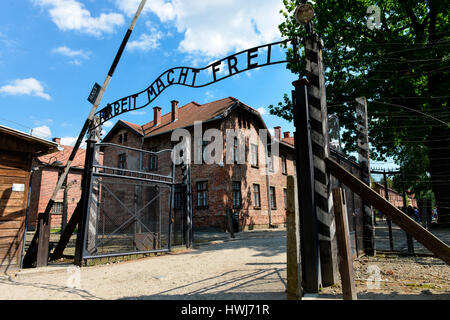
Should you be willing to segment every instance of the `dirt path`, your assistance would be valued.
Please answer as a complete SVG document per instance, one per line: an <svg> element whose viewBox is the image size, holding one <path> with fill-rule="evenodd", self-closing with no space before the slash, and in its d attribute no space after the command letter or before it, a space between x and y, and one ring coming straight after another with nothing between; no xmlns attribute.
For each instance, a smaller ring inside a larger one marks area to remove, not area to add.
<svg viewBox="0 0 450 320"><path fill-rule="evenodd" d="M71 285L77 287L76 280L70 270L65 268L57 272L51 272L28 274L19 273L18 277L0 278L0 299L244 299L285 299L286 258L285 251L285 231L275 231L258 234L254 233L247 239L202 246L190 252L167 255L120 263L83 268L80 274L79 288L70 288Z"/></svg>
<svg viewBox="0 0 450 320"><path fill-rule="evenodd" d="M240 233L236 240L225 242L218 241L214 244L203 245L192 251L105 265L82 268L78 279L76 269L66 267L57 267L60 271L48 272L22 271L15 277L0 277L0 299L165 299L214 300L219 299L242 300L284 300L286 284L286 234L284 229L270 232L259 232ZM441 299L450 300L450 267L438 259L430 257L399 257L395 255L378 255L374 257L362 257L354 261L355 275L359 299ZM339 284L323 289L317 298L326 298L341 299L341 288Z"/></svg>

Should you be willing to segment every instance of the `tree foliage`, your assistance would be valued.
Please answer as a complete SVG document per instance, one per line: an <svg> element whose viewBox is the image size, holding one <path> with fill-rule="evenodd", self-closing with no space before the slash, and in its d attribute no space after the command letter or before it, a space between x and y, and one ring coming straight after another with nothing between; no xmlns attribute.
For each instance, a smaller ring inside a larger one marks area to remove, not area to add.
<svg viewBox="0 0 450 320"><path fill-rule="evenodd" d="M342 138L347 154L356 150L355 98L365 96L368 101L371 159L380 161L392 158L404 167L408 188L415 192L425 192L430 189L430 162L432 155L429 141L433 142L435 137L450 136L449 123L450 116L448 90L450 84L448 74L450 54L448 2L439 0L354 0L350 1L334 0L317 0L313 5L315 16L313 23L314 29L324 41L324 49L323 53L327 94L328 112L339 116L341 126L344 128ZM301 1L283 0L285 8L281 12L285 19L278 27L285 39L297 36L304 38L306 34L305 27L300 25L294 19L294 10ZM270 113L292 121L292 105L288 95L284 95L282 102L275 106L269 106ZM370 14L366 9L373 4L380 8L381 28L369 29L367 23ZM301 62L288 64L287 68L301 77L305 76L304 52L301 52ZM450 148L448 141L443 147ZM287 53L292 58L292 51Z"/></svg>

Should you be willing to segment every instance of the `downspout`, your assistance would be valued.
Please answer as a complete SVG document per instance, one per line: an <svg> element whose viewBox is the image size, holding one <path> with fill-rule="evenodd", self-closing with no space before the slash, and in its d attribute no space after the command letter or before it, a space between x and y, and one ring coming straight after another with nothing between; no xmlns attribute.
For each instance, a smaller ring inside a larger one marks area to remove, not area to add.
<svg viewBox="0 0 450 320"><path fill-rule="evenodd" d="M268 207L269 224L269 228L273 228L272 219L271 207L270 188L270 184L269 167L269 163L270 159L268 156L268 149L267 142L266 140L265 154L266 164L265 162L266 176L267 191Z"/></svg>
<svg viewBox="0 0 450 320"><path fill-rule="evenodd" d="M269 224L269 228L271 228L273 227L272 220L271 207L270 190L270 180L268 170L268 166L266 163L266 178L267 188L268 204L268 208Z"/></svg>
<svg viewBox="0 0 450 320"><path fill-rule="evenodd" d="M32 187L32 181L33 175L35 171L32 166L29 181L28 191L27 200L27 204L25 216L24 229L24 233L22 241L22 251L20 265L20 269L24 268L23 267L23 261L25 254L26 237L28 220L29 216L29 211ZM33 163L33 160L31 160L31 163Z"/></svg>

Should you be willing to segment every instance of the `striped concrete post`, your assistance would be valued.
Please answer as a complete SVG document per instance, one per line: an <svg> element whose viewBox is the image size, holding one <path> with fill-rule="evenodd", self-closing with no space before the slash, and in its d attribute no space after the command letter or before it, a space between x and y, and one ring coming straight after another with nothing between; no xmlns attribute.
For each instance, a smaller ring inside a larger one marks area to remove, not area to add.
<svg viewBox="0 0 450 320"><path fill-rule="evenodd" d="M333 205L330 176L326 172L324 159L329 156L328 133L328 117L326 101L326 95L322 54L323 43L317 34L312 34L305 39L306 72L308 80L310 84L308 96L314 170L314 194L318 225L322 286L329 286L335 284L338 280L337 242L335 236L335 222L333 210Z"/></svg>
<svg viewBox="0 0 450 320"><path fill-rule="evenodd" d="M94 253L97 247L98 225L98 218L99 192L99 185L98 180L94 178L91 182L92 189L91 191L89 204L88 211L89 216L88 219L88 225L87 244L86 249L90 254ZM90 136L89 140L96 143L100 142L101 136L101 126L99 126L89 132ZM100 155L99 148L95 146L94 151L93 160L93 164L96 165L100 164ZM100 118L96 117L94 119L94 127L98 124Z"/></svg>
<svg viewBox="0 0 450 320"><path fill-rule="evenodd" d="M370 178L370 168L369 149L368 128L367 105L366 97L360 97L356 99L357 130L358 134L357 144L358 142L358 161L362 168L361 180L370 186L371 183ZM375 253L374 215L371 207L363 203L363 242L365 253L368 255L374 255Z"/></svg>
<svg viewBox="0 0 450 320"><path fill-rule="evenodd" d="M98 158L96 155L99 149L94 146L99 142L101 127L93 128L98 122L98 117L93 118L92 126L88 133L84 170L82 182L82 192L80 201L82 202L80 221L79 220L76 242L74 264L81 267L83 264L83 257L87 247L91 253L95 245L97 217L97 212L93 207L91 212L89 205L92 199L96 199L95 183L92 183L92 177L93 165ZM87 242L91 239L90 243Z"/></svg>

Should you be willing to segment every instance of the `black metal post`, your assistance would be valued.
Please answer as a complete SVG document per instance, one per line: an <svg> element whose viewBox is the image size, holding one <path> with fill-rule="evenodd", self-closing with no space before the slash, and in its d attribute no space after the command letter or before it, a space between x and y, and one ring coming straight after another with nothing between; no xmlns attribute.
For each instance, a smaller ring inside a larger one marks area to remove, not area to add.
<svg viewBox="0 0 450 320"><path fill-rule="evenodd" d="M300 229L301 259L304 291L308 293L318 293L321 282L320 255L318 240L318 227L314 191L314 173L310 123L309 119L308 96L308 81L304 78L293 82L295 89L292 93L294 124L296 130L294 134L294 139L296 147L296 175L298 187L298 197L300 205Z"/></svg>
<svg viewBox="0 0 450 320"><path fill-rule="evenodd" d="M390 250L393 251L394 249L393 237L392 230L392 223L390 219L386 217L386 219L388 227L389 236ZM383 173L384 184L385 196L386 200L389 201L389 194L387 182L387 176L386 171L384 168Z"/></svg>

